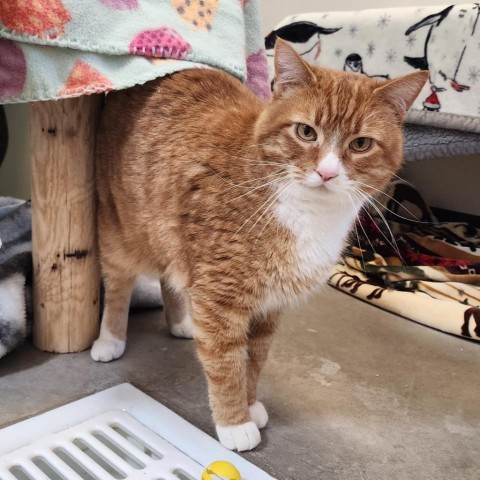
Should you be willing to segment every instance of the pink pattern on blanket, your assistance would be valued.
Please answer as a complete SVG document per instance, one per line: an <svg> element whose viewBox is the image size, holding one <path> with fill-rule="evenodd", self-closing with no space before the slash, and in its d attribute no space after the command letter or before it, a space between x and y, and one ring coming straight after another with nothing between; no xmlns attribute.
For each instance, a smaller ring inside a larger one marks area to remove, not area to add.
<svg viewBox="0 0 480 480"><path fill-rule="evenodd" d="M27 69L25 56L21 48L11 40L4 39L0 38L0 98L12 95L19 95L23 90L25 82Z"/></svg>
<svg viewBox="0 0 480 480"><path fill-rule="evenodd" d="M110 80L86 62L79 60L75 62L64 87L59 91L59 95L63 97L75 96L87 94L107 92L113 90L114 86Z"/></svg>
<svg viewBox="0 0 480 480"><path fill-rule="evenodd" d="M33 1L17 0L2 1L0 3L0 20L6 28L18 33L26 35L32 35L43 38L55 39L64 35L66 26L72 19L70 13L64 5L61 0L37 0Z"/></svg>
<svg viewBox="0 0 480 480"><path fill-rule="evenodd" d="M109 8L119 10L130 10L138 8L139 6L138 0L100 0L102 4Z"/></svg>
<svg viewBox="0 0 480 480"><path fill-rule="evenodd" d="M269 99L271 95L268 67L265 51L262 49L256 53L249 55L247 59L247 79L246 84L256 95L265 100Z"/></svg>
<svg viewBox="0 0 480 480"><path fill-rule="evenodd" d="M169 27L164 26L157 29L140 32L133 40L130 44L130 52L135 55L150 57L182 59L191 51L191 47L187 41L175 30Z"/></svg>

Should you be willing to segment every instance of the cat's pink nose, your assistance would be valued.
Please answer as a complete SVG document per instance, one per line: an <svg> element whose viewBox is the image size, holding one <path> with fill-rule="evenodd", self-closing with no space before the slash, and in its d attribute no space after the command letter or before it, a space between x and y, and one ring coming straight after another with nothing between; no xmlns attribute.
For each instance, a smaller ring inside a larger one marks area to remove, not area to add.
<svg viewBox="0 0 480 480"><path fill-rule="evenodd" d="M340 161L337 155L333 152L329 152L320 162L315 170L325 183L326 182L338 176L340 169Z"/></svg>
<svg viewBox="0 0 480 480"><path fill-rule="evenodd" d="M319 167L319 169L315 170L325 183L326 182L338 176L338 171L321 171Z"/></svg>

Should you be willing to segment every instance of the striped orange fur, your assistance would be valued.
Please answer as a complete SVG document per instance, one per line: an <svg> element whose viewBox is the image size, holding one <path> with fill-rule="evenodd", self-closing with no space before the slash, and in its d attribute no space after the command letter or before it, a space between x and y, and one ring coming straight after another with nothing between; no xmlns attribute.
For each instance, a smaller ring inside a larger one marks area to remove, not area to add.
<svg viewBox="0 0 480 480"><path fill-rule="evenodd" d="M240 82L226 73L212 69L188 70L123 91L108 94L98 137L97 179L99 198L98 226L102 268L107 293L100 337L91 351L95 360L108 361L122 355L126 338L128 300L135 276L143 271L161 277L167 306L182 313L168 312L171 322L185 325L185 336L191 321L198 352L207 378L213 417L223 445L240 450L256 447L260 440L259 430L269 418L256 397L256 384L282 310L322 287L343 246L357 213L367 197L384 188L402 163L402 120L427 78L425 71L382 83L364 76L309 66L285 42L279 41L276 48L276 77L273 101L263 103ZM371 139L367 152L355 152L352 145L365 145L363 137Z"/></svg>

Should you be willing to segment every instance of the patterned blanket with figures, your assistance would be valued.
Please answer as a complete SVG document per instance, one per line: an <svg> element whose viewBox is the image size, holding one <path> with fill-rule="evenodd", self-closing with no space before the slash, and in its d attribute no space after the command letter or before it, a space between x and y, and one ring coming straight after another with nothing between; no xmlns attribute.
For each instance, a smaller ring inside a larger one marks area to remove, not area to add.
<svg viewBox="0 0 480 480"><path fill-rule="evenodd" d="M292 43L307 61L334 68L359 73L381 79L393 78L419 69L430 70L430 80L409 112L408 122L480 133L480 3L472 4L363 10L352 12L306 13L287 17L266 38L267 55L272 56L276 38L280 37Z"/></svg>
<svg viewBox="0 0 480 480"><path fill-rule="evenodd" d="M438 222L414 187L399 181L394 183L390 192L372 202L368 210L364 210L352 233L351 242L346 250L341 263L336 266L330 280L331 285L375 305L418 322L449 333L480 341L480 230L462 222Z"/></svg>

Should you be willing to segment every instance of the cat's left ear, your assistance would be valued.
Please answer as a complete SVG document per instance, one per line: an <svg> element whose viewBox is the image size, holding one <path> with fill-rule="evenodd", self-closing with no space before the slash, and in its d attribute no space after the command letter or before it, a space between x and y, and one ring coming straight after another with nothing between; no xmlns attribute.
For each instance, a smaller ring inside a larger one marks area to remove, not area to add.
<svg viewBox="0 0 480 480"><path fill-rule="evenodd" d="M403 116L405 115L423 88L429 77L429 71L424 70L412 73L389 81L374 90L374 95L390 104L394 106L399 113Z"/></svg>
<svg viewBox="0 0 480 480"><path fill-rule="evenodd" d="M277 37L275 48L274 67L275 65L275 78L273 91L276 97L287 96L296 88L312 84L315 80L315 76L309 66L293 48L285 41Z"/></svg>

